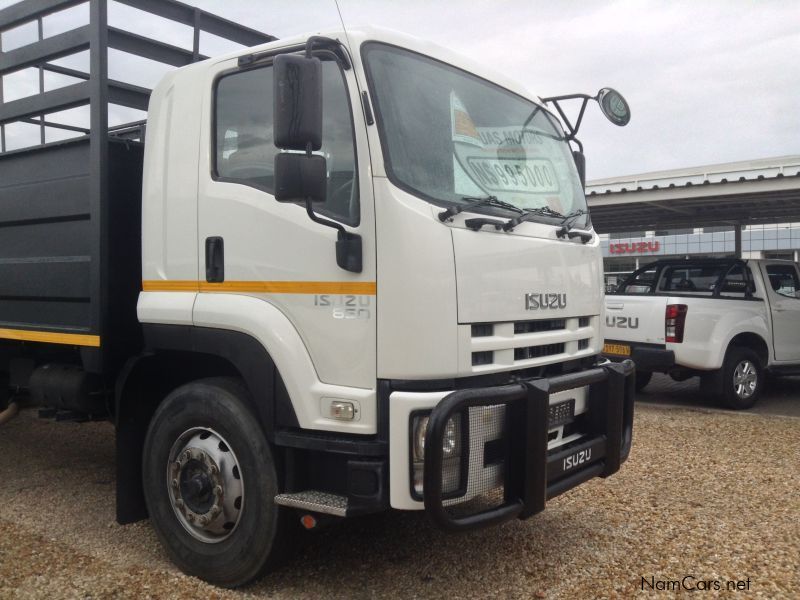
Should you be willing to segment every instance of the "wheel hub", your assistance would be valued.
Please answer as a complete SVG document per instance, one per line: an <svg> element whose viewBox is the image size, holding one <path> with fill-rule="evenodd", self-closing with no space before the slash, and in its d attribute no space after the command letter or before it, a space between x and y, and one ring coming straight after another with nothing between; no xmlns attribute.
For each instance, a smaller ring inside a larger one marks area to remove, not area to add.
<svg viewBox="0 0 800 600"><path fill-rule="evenodd" d="M167 482L171 504L179 521L192 536L202 541L212 543L221 541L229 536L238 524L244 500L244 489L239 466L236 456L222 437L211 429L197 428L186 431L177 439L171 450L167 471Z"/></svg>
<svg viewBox="0 0 800 600"><path fill-rule="evenodd" d="M756 390L757 380L757 371L754 364L748 360L743 360L737 365L733 375L734 381L734 389L737 396L744 399L751 397Z"/></svg>

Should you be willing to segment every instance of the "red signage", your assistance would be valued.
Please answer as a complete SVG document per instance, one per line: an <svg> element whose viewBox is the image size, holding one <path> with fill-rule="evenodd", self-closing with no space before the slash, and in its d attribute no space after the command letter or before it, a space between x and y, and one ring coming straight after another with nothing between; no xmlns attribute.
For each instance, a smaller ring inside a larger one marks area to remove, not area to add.
<svg viewBox="0 0 800 600"><path fill-rule="evenodd" d="M660 248L660 242L658 240L654 241L629 243L613 243L609 244L609 250L610 254L641 254L658 252Z"/></svg>

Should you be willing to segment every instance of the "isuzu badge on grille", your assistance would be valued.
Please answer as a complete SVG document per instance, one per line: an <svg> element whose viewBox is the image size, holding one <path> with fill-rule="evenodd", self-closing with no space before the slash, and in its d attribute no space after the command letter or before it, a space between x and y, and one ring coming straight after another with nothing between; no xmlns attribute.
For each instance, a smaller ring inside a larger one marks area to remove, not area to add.
<svg viewBox="0 0 800 600"><path fill-rule="evenodd" d="M526 310L551 309L564 309L567 305L566 293L527 293L525 296L525 306Z"/></svg>

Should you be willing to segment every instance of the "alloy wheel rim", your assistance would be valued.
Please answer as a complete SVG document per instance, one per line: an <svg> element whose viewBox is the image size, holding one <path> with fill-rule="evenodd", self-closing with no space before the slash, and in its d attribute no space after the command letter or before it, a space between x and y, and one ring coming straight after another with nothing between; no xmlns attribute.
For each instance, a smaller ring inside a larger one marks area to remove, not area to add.
<svg viewBox="0 0 800 600"><path fill-rule="evenodd" d="M734 391L739 398L746 399L750 398L755 392L757 384L757 371L755 366L751 360L742 360L736 367L733 375Z"/></svg>

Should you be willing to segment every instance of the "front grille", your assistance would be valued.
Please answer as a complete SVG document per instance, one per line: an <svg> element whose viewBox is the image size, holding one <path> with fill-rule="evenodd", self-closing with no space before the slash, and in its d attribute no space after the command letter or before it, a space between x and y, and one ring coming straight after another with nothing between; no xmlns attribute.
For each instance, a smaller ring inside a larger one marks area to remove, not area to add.
<svg viewBox="0 0 800 600"><path fill-rule="evenodd" d="M594 332L590 329L598 320L592 316L575 316L532 320L488 323L473 323L468 325L469 344L465 350L469 353L464 356L464 370L468 373L483 373L524 368L545 366L555 361L581 357L597 345L593 340Z"/></svg>
<svg viewBox="0 0 800 600"><path fill-rule="evenodd" d="M565 347L565 343L558 343L539 346L533 346L520 348L516 348L514 352L514 361L525 360L564 353Z"/></svg>
<svg viewBox="0 0 800 600"><path fill-rule="evenodd" d="M566 327L565 319L546 319L542 320L530 321L514 322L514 334L517 335L527 333L533 333L547 331L556 331L565 329Z"/></svg>
<svg viewBox="0 0 800 600"><path fill-rule="evenodd" d="M483 352L476 352L472 353L472 366L491 364L493 361L493 352L489 351L485 351Z"/></svg>
<svg viewBox="0 0 800 600"><path fill-rule="evenodd" d="M473 324L471 327L471 334L473 338L478 337L489 337L493 335L494 328L493 324L482 323L480 324Z"/></svg>

